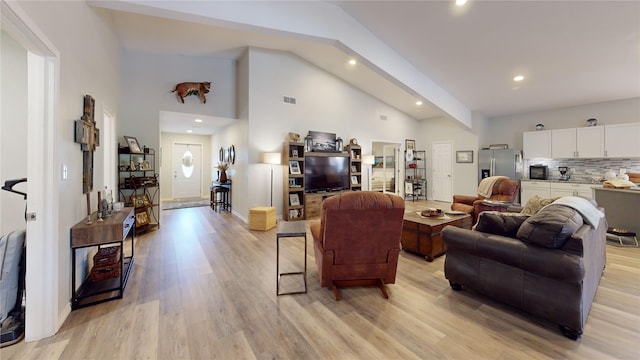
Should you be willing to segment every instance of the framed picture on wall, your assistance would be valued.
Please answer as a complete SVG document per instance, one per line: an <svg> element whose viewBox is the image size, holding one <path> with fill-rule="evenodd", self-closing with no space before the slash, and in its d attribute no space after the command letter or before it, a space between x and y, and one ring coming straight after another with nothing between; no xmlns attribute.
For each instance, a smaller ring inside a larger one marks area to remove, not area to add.
<svg viewBox="0 0 640 360"><path fill-rule="evenodd" d="M406 139L405 142L406 151L407 150L411 150L411 151L415 150L415 140Z"/></svg>
<svg viewBox="0 0 640 360"><path fill-rule="evenodd" d="M474 151L471 150L467 151L456 151L456 163L473 163L473 152Z"/></svg>

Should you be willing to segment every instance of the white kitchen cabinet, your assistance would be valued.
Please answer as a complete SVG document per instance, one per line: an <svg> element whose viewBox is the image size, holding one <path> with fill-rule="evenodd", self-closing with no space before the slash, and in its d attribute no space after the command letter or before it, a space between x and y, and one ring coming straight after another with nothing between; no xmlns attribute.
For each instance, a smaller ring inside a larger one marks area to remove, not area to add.
<svg viewBox="0 0 640 360"><path fill-rule="evenodd" d="M640 123L634 123L628 124L605 125L604 141L605 145L605 157L610 158L635 157L640 157Z"/></svg>
<svg viewBox="0 0 640 360"><path fill-rule="evenodd" d="M604 126L595 126L591 127L576 128L576 157L581 158L600 158L604 157L605 137L605 131Z"/></svg>
<svg viewBox="0 0 640 360"><path fill-rule="evenodd" d="M552 158L600 158L604 157L604 126L592 127L575 128L551 130L552 134Z"/></svg>
<svg viewBox="0 0 640 360"><path fill-rule="evenodd" d="M535 158L551 158L551 130L544 130L540 131L524 132L523 135L523 148L524 158L528 159Z"/></svg>
<svg viewBox="0 0 640 360"><path fill-rule="evenodd" d="M594 199L592 187L596 185L588 184L566 183L550 183L550 198L568 196L579 196L591 199Z"/></svg>
<svg viewBox="0 0 640 360"><path fill-rule="evenodd" d="M577 128L570 128L568 129L557 129L551 130L551 140L552 158L572 158L576 157L576 143L577 139L576 132Z"/></svg>
<svg viewBox="0 0 640 360"><path fill-rule="evenodd" d="M550 198L550 182L539 181L521 180L521 195L520 197L522 206L526 205L530 198L536 195L542 198Z"/></svg>

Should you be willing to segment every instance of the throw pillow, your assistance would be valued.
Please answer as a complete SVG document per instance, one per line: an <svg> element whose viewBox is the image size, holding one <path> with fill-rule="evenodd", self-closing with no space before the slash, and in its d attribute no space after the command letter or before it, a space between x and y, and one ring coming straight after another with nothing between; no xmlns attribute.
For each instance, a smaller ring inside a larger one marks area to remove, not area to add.
<svg viewBox="0 0 640 360"><path fill-rule="evenodd" d="M529 215L524 215L520 213L514 213L491 211L485 211L480 213L477 223L474 226L474 230L486 233L514 238L515 238L518 230L524 221L529 218Z"/></svg>
<svg viewBox="0 0 640 360"><path fill-rule="evenodd" d="M541 209L545 206L550 204L558 198L542 198L537 195L535 195L529 199L527 203L524 207L520 213L528 215L533 215L537 213Z"/></svg>
<svg viewBox="0 0 640 360"><path fill-rule="evenodd" d="M561 248L567 240L579 227L583 225L583 218L577 211L567 206L551 204L530 217L524 221L518 230L516 237L522 241L534 244L548 248Z"/></svg>

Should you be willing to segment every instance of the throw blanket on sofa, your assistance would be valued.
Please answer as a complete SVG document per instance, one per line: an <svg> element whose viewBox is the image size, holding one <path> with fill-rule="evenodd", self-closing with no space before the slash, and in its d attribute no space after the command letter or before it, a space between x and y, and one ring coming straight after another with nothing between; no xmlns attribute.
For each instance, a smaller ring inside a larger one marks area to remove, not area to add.
<svg viewBox="0 0 640 360"><path fill-rule="evenodd" d="M493 176L482 179L478 187L478 189L477 194L482 197L487 198L491 197L493 187L496 181L502 178L508 178L504 176Z"/></svg>
<svg viewBox="0 0 640 360"><path fill-rule="evenodd" d="M552 203L565 206L570 207L579 212L582 216L585 222L592 226L592 228L597 228L599 221L604 215L601 211L594 206L592 202L587 199L580 197L570 196L559 198Z"/></svg>

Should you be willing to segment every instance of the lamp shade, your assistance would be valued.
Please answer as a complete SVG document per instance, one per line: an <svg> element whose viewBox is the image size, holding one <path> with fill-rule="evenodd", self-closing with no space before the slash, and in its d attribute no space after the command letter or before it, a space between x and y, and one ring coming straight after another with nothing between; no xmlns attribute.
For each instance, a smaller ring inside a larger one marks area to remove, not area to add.
<svg viewBox="0 0 640 360"><path fill-rule="evenodd" d="M364 155L362 158L362 163L365 165L373 165L375 161L375 159L374 155Z"/></svg>
<svg viewBox="0 0 640 360"><path fill-rule="evenodd" d="M267 152L263 153L263 160L262 162L266 164L270 164L274 165L281 164L281 154L276 152Z"/></svg>

